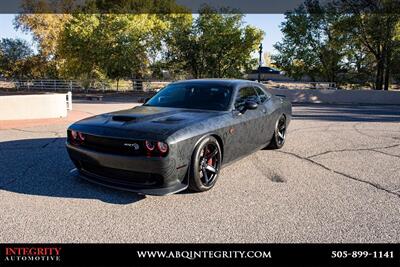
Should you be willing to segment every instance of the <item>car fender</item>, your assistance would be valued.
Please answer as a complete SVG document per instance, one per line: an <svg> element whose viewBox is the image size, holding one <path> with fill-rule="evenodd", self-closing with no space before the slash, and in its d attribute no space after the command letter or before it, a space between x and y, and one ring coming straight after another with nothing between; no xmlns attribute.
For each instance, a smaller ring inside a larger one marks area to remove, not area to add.
<svg viewBox="0 0 400 267"><path fill-rule="evenodd" d="M206 138L212 136L216 138L219 143L219 144L221 148L222 158L223 160L223 155L224 155L223 151L224 143L222 138L218 133L214 132L210 133L208 133L200 137L194 144L192 148L192 154L195 149L200 143L201 142Z"/></svg>

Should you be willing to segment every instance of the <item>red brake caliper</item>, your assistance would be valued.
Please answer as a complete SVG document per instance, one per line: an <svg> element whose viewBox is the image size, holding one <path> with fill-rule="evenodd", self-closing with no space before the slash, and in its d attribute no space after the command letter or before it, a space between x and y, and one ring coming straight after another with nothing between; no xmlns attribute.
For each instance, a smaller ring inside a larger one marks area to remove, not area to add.
<svg viewBox="0 0 400 267"><path fill-rule="evenodd" d="M213 166L213 159L211 158L209 158L207 162L207 163L209 166ZM211 154L209 150L208 152L210 154Z"/></svg>
<svg viewBox="0 0 400 267"><path fill-rule="evenodd" d="M212 158L209 158L207 161L207 165L212 166L213 166L213 162ZM209 148L206 148L205 155L209 155L210 153L211 152L207 149Z"/></svg>

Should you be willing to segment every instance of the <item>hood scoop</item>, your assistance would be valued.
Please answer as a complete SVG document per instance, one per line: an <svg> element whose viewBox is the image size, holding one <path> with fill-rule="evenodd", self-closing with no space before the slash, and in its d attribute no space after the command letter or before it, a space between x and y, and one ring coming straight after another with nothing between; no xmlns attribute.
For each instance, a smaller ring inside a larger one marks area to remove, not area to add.
<svg viewBox="0 0 400 267"><path fill-rule="evenodd" d="M112 115L112 120L116 121L125 122L137 121L137 118L133 116L116 115L115 115L113 117Z"/></svg>

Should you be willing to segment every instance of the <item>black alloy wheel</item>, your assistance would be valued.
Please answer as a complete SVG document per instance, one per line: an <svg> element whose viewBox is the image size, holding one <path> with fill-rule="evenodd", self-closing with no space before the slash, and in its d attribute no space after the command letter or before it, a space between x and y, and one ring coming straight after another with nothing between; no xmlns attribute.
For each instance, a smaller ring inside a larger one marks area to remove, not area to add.
<svg viewBox="0 0 400 267"><path fill-rule="evenodd" d="M193 155L191 167L191 174L189 178L189 188L193 191L201 192L202 191L206 191L212 188L216 183L221 165L222 156L220 146L218 142L214 137L211 136L204 139L196 148Z"/></svg>
<svg viewBox="0 0 400 267"><path fill-rule="evenodd" d="M274 149L278 149L282 148L285 143L286 137L286 127L287 129L286 119L285 115L281 115L276 124L273 138L272 138L271 142L268 147Z"/></svg>

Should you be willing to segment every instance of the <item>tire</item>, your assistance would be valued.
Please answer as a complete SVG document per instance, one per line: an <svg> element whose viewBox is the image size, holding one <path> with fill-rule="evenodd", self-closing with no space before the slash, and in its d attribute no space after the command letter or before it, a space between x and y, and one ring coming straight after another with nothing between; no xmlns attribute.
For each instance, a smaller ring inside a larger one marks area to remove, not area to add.
<svg viewBox="0 0 400 267"><path fill-rule="evenodd" d="M285 115L282 114L277 121L275 125L274 134L270 143L267 148L272 149L279 149L283 147L285 143L286 135L286 127L287 129L286 119Z"/></svg>
<svg viewBox="0 0 400 267"><path fill-rule="evenodd" d="M210 136L201 141L195 149L193 153L192 160L190 168L189 183L189 190L196 192L203 192L208 190L212 188L215 184L218 178L219 173L221 166L222 157L221 150L220 146L218 142L214 137Z"/></svg>

